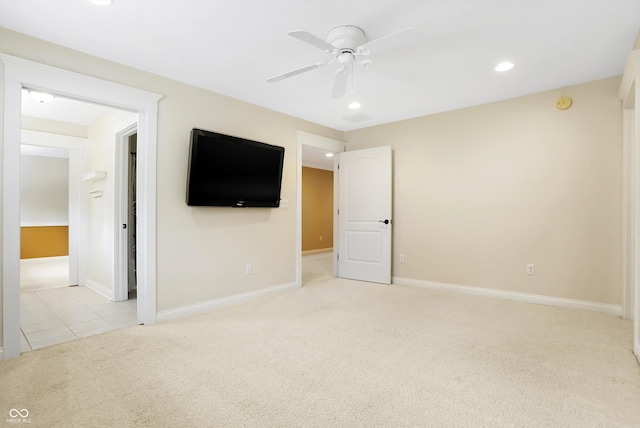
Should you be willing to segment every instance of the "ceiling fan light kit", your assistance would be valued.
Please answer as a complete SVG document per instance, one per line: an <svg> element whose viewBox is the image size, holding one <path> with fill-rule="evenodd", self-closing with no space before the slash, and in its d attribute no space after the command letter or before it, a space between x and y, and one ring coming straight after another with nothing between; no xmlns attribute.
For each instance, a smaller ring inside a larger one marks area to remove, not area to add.
<svg viewBox="0 0 640 428"><path fill-rule="evenodd" d="M267 79L267 82L273 83L291 77L334 63L341 65L335 73L332 94L332 98L342 98L347 92L349 77L353 80L353 72L356 64L360 65L366 70L373 69L374 61L368 57L379 51L390 49L404 45L417 39L417 32L411 28L406 28L371 41L366 42L365 33L361 28L351 25L341 25L330 30L325 40L305 31L298 30L287 32L291 36L333 55L331 59L302 67Z"/></svg>

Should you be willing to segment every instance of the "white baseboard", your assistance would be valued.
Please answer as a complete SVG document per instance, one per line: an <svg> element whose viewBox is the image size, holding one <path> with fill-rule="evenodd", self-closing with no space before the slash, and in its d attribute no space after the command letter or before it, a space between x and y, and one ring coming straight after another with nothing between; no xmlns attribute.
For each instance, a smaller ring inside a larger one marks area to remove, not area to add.
<svg viewBox="0 0 640 428"><path fill-rule="evenodd" d="M101 295L107 298L108 299L113 301L113 291L101 284L89 279L85 279L84 287L85 286L91 289Z"/></svg>
<svg viewBox="0 0 640 428"><path fill-rule="evenodd" d="M160 312L157 315L157 322L161 322L210 311L256 299L264 296L281 292L301 287L294 282L292 283L284 284L254 291L230 296L192 305L185 306Z"/></svg>
<svg viewBox="0 0 640 428"><path fill-rule="evenodd" d="M302 251L302 255L318 254L319 253L332 252L333 250L333 248L325 248L321 249L317 249L313 250Z"/></svg>
<svg viewBox="0 0 640 428"><path fill-rule="evenodd" d="M443 283L398 277L393 277L392 284L426 288L461 292L476 295L537 304L590 311L603 313L618 316L622 316L622 307L618 305L603 304L599 303L554 297L484 288Z"/></svg>

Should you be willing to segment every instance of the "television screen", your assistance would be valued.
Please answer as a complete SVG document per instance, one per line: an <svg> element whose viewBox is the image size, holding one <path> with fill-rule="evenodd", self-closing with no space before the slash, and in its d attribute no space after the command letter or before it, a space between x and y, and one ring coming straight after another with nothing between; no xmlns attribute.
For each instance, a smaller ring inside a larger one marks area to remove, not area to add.
<svg viewBox="0 0 640 428"><path fill-rule="evenodd" d="M191 133L186 200L187 205L192 206L268 207L279 207L284 153L285 148L281 147L198 129L193 129Z"/></svg>

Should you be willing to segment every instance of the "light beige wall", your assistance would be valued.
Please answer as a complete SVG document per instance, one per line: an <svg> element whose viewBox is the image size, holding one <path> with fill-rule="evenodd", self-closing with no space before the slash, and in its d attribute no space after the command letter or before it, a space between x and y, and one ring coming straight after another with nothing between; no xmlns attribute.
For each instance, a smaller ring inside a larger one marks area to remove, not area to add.
<svg viewBox="0 0 640 428"><path fill-rule="evenodd" d="M295 245L296 229L295 208L265 209L243 209L200 207L188 207L185 203L186 177L190 129L196 127L286 147L281 197L289 199L289 207L296 207L296 129L342 141L343 133L155 75L120 65L0 28L0 52L165 95L159 104L158 125L157 186L157 309L162 311L295 281ZM245 275L245 263L252 263L252 275Z"/></svg>
<svg viewBox="0 0 640 428"><path fill-rule="evenodd" d="M333 171L307 167L302 167L302 252L307 251L333 248Z"/></svg>
<svg viewBox="0 0 640 428"><path fill-rule="evenodd" d="M347 150L389 145L394 149L394 251L393 276L399 277L536 294L610 304L621 304L621 104L616 95L620 79L616 77L487 105L394 123L346 133ZM556 110L555 103L560 95L573 97L573 107L565 111ZM536 275L526 276L525 265L535 263ZM405 254L406 263L398 263L399 254Z"/></svg>
<svg viewBox="0 0 640 428"><path fill-rule="evenodd" d="M81 182L81 191L86 197L86 221L85 228L80 232L86 234L87 247L85 257L86 262L85 279L106 289L113 290L114 285L115 231L115 158L114 123L124 112L113 110L100 117L87 127L87 158L82 173L97 170L106 172L106 178L102 180ZM89 190L103 190L102 197L94 198L89 195Z"/></svg>

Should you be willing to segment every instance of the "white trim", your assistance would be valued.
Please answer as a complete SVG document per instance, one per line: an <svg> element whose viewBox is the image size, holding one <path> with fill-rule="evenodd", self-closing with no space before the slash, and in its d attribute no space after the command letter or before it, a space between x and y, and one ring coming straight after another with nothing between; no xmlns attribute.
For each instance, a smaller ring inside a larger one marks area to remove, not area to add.
<svg viewBox="0 0 640 428"><path fill-rule="evenodd" d="M640 261L638 256L640 251L640 125L640 50L634 50L629 54L624 73L619 89L618 94L623 106L623 127L622 131L623 139L623 238L622 307L624 317L633 319L633 336L632 340L634 353L640 363Z"/></svg>
<svg viewBox="0 0 640 428"><path fill-rule="evenodd" d="M634 171L633 180L636 191L632 196L632 202L634 206L634 224L636 225L633 231L632 240L634 260L633 271L633 293L635 301L633 315L634 319L633 342L634 353L640 362L640 261L637 257L640 251L640 227L637 226L640 222L638 216L640 216L640 196L637 191L640 190L640 77L640 70L637 65L640 60L640 56L636 56L636 62L634 83L635 93L632 97L635 99L633 111L633 127L634 133L631 144L634 146Z"/></svg>
<svg viewBox="0 0 640 428"><path fill-rule="evenodd" d="M43 90L71 98L97 103L131 111L138 112L139 190L138 211L141 227L138 246L141 261L138 265L138 301L143 310L138 315L145 324L154 324L156 320L156 172L158 103L162 95L3 54L0 55L3 84L2 89L3 101L2 122L3 202L2 230L3 260L3 346L5 359L15 358L20 355L19 272L19 182L20 178L19 171L21 107L21 92L23 87Z"/></svg>
<svg viewBox="0 0 640 428"><path fill-rule="evenodd" d="M332 246L331 248L327 248L319 249L312 250L302 251L302 255L309 255L323 253L328 252L332 252L333 250Z"/></svg>
<svg viewBox="0 0 640 428"><path fill-rule="evenodd" d="M622 292L621 296L622 318L629 319L634 319L634 288L635 256L636 248L633 241L635 235L636 219L635 213L636 189L635 183L636 165L636 145L634 141L634 130L633 109L623 109L622 113L623 157L622 161L623 169L622 192L623 198L622 245Z"/></svg>
<svg viewBox="0 0 640 428"><path fill-rule="evenodd" d="M30 223L25 222L21 222L20 227L69 227L69 223L67 222L28 222Z"/></svg>
<svg viewBox="0 0 640 428"><path fill-rule="evenodd" d="M196 304L159 312L157 318L158 322L162 322L210 311L253 300L269 295L300 288L299 284L293 283L287 283L258 290L239 294Z"/></svg>
<svg viewBox="0 0 640 428"><path fill-rule="evenodd" d="M636 77L640 71L640 50L634 50L629 53L622 79L619 87L618 96L623 103L623 108L628 109L632 109L636 105L635 101L635 97L633 92L634 86L637 82Z"/></svg>
<svg viewBox="0 0 640 428"><path fill-rule="evenodd" d="M296 272L296 282L300 287L302 284L302 165L302 145L307 145L320 148L336 153L345 151L346 143L340 141L298 130L297 135L296 175L296 252L295 256ZM337 264L335 259L337 252L337 241L335 240L337 223L334 210L334 275L336 275ZM336 195L334 191L334 206L337 207ZM337 174L334 173L334 182Z"/></svg>
<svg viewBox="0 0 640 428"><path fill-rule="evenodd" d="M9 359L19 357L21 349L20 336L20 304L19 287L20 279L19 275L20 247L20 199L19 190L20 168L20 148L21 134L20 130L21 110L15 106L21 106L21 96L22 86L20 82L7 80L7 66L2 67L4 71L3 98L3 129L2 160L3 164L2 177L2 275L3 311L3 359Z"/></svg>
<svg viewBox="0 0 640 428"><path fill-rule="evenodd" d="M621 307L617 305L613 305L577 300L561 298L516 292L452 284L429 281L398 277L393 277L392 284L439 290L452 291L475 295L536 304L582 310L603 313L616 316L621 316Z"/></svg>
<svg viewBox="0 0 640 428"><path fill-rule="evenodd" d="M90 279L85 279L85 287L90 289L111 301L113 300L112 291L110 288Z"/></svg>

